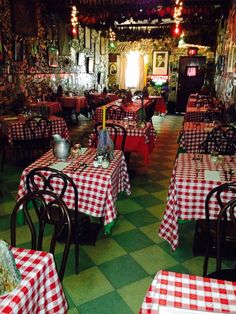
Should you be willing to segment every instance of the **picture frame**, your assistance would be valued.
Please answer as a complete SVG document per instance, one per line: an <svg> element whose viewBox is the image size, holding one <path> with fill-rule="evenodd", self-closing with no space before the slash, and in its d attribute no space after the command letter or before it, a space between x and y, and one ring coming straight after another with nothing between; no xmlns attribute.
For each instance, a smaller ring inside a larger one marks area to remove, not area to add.
<svg viewBox="0 0 236 314"><path fill-rule="evenodd" d="M168 51L154 51L153 54L153 74L160 75L167 75L168 73Z"/></svg>
<svg viewBox="0 0 236 314"><path fill-rule="evenodd" d="M113 76L117 74L117 64L115 63L111 63L109 66L109 75Z"/></svg>
<svg viewBox="0 0 236 314"><path fill-rule="evenodd" d="M87 49L91 49L91 30L86 26L84 30L84 47Z"/></svg>
<svg viewBox="0 0 236 314"><path fill-rule="evenodd" d="M23 41L21 40L16 39L14 42L14 61L18 62L22 62L23 60Z"/></svg>
<svg viewBox="0 0 236 314"><path fill-rule="evenodd" d="M106 38L105 37L101 37L100 40L100 53L101 55L105 55L106 53Z"/></svg>
<svg viewBox="0 0 236 314"><path fill-rule="evenodd" d="M4 48L2 36L2 32L0 28L0 64L3 64L4 62Z"/></svg>
<svg viewBox="0 0 236 314"><path fill-rule="evenodd" d="M49 67L58 67L59 65L59 53L58 48L52 47L48 47L48 61Z"/></svg>
<svg viewBox="0 0 236 314"><path fill-rule="evenodd" d="M29 0L11 0L11 10L13 29L14 33L25 36L33 37L37 35L36 18L36 14L35 1Z"/></svg>

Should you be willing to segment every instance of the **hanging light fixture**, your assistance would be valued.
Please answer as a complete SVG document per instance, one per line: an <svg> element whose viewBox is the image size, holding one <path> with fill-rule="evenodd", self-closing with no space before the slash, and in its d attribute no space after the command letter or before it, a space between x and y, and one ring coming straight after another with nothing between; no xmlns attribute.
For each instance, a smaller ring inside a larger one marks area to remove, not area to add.
<svg viewBox="0 0 236 314"><path fill-rule="evenodd" d="M174 13L173 17L175 22L175 25L174 34L177 36L181 34L180 29L180 22L182 22L182 17L183 3L181 0L176 0L175 3Z"/></svg>
<svg viewBox="0 0 236 314"><path fill-rule="evenodd" d="M72 31L71 29L72 35L75 39L76 38L78 34L78 21L77 14L78 12L76 6L73 5L72 7L71 14L71 23Z"/></svg>
<svg viewBox="0 0 236 314"><path fill-rule="evenodd" d="M110 26L109 31L109 44L111 48L114 48L115 46L114 41L115 43L116 38L116 34L115 33Z"/></svg>

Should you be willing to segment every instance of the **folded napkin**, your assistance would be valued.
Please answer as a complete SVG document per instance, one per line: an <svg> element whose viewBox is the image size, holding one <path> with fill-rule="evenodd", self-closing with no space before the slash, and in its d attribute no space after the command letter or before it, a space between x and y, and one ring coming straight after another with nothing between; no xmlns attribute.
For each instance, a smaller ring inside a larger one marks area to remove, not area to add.
<svg viewBox="0 0 236 314"><path fill-rule="evenodd" d="M65 162L61 161L62 162L57 162L53 164L49 165L50 168L61 171L62 170L68 166L69 164L69 162Z"/></svg>
<svg viewBox="0 0 236 314"><path fill-rule="evenodd" d="M5 121L9 121L16 120L19 118L15 116L16 117L8 117L4 118Z"/></svg>
<svg viewBox="0 0 236 314"><path fill-rule="evenodd" d="M205 180L217 181L221 181L220 175L219 171L211 170L205 170L204 173Z"/></svg>

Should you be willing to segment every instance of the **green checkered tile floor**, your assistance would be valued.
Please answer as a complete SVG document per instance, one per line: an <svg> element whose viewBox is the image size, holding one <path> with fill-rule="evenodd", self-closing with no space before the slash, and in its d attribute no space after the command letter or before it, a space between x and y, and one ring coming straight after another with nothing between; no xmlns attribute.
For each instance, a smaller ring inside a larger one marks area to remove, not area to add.
<svg viewBox="0 0 236 314"><path fill-rule="evenodd" d="M203 257L193 257L192 250L194 227L194 222L187 222L180 224L180 246L173 254L168 243L158 236L158 229L164 212L170 177L178 146L177 142L178 134L183 122L182 116L168 116L162 117L154 116L153 120L158 136L156 144L148 165L143 165L141 158L134 154L131 158L130 167L136 171L131 181L131 196L121 193L117 201L117 206L119 214L111 237L105 237L101 234L95 246L81 245L80 266L79 276L74 273L74 246L71 250L63 283L63 287L69 304L69 314L75 313L90 314L119 314L138 313L147 290L155 274L161 269L201 275L202 271ZM10 163L6 163L0 179L0 186L3 196L0 200L0 237L9 241L10 235L9 231L10 215L14 204L22 169L15 168ZM80 117L79 125L71 128L73 142L81 141L83 134L91 129L91 122ZM29 247L28 240L23 226L18 228L18 239L21 245ZM56 261L60 260L61 255L59 250L56 257Z"/></svg>

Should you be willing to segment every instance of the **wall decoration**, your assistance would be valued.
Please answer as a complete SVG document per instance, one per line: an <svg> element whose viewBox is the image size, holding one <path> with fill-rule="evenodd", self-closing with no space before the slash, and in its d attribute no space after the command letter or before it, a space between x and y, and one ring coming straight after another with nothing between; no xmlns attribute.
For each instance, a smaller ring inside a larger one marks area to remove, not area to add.
<svg viewBox="0 0 236 314"><path fill-rule="evenodd" d="M105 37L101 37L100 40L100 53L101 55L105 55L106 53L106 38Z"/></svg>
<svg viewBox="0 0 236 314"><path fill-rule="evenodd" d="M94 51L95 55L95 64L100 64L100 40L97 40L95 43L95 47Z"/></svg>
<svg viewBox="0 0 236 314"><path fill-rule="evenodd" d="M1 65L4 61L4 55L3 48L2 33L0 29L0 63Z"/></svg>
<svg viewBox="0 0 236 314"><path fill-rule="evenodd" d="M15 40L14 45L14 61L18 62L22 62L23 60L23 41L21 40Z"/></svg>
<svg viewBox="0 0 236 314"><path fill-rule="evenodd" d="M82 66L85 64L85 54L81 52L79 53L77 53L77 65Z"/></svg>
<svg viewBox="0 0 236 314"><path fill-rule="evenodd" d="M18 34L26 36L36 36L37 31L36 26L36 25L35 2L31 0L11 0L11 11L12 15L13 29L16 34Z"/></svg>
<svg viewBox="0 0 236 314"><path fill-rule="evenodd" d="M94 73L94 58L90 57L87 57L86 60L86 72L92 74L90 73Z"/></svg>
<svg viewBox="0 0 236 314"><path fill-rule="evenodd" d="M154 51L153 56L153 74L162 75L167 75L168 71L168 51Z"/></svg>
<svg viewBox="0 0 236 314"><path fill-rule="evenodd" d="M85 31L84 34L85 34L84 38L85 44L84 42L84 47L88 49L91 49L91 30L87 27L85 27Z"/></svg>
<svg viewBox="0 0 236 314"><path fill-rule="evenodd" d="M111 63L109 66L109 75L116 75L117 71L117 67L116 63Z"/></svg>
<svg viewBox="0 0 236 314"><path fill-rule="evenodd" d="M58 58L59 54L58 49L53 47L49 47L48 50L48 58L49 66L52 67L58 67L59 65Z"/></svg>

